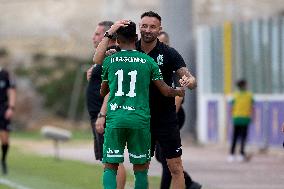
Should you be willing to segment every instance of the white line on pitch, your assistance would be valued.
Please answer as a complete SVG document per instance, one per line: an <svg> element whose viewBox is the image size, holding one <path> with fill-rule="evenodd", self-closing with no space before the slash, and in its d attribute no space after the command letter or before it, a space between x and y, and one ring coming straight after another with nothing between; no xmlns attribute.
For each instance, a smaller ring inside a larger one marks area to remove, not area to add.
<svg viewBox="0 0 284 189"><path fill-rule="evenodd" d="M32 189L18 184L14 182L7 179L1 178L0 179L0 184L3 184L10 187L17 189Z"/></svg>

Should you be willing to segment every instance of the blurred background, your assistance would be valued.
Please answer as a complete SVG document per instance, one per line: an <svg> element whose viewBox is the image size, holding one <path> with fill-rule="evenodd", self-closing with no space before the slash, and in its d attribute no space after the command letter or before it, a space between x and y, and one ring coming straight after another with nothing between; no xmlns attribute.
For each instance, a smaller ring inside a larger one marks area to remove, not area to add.
<svg viewBox="0 0 284 189"><path fill-rule="evenodd" d="M180 0L176 1L164 0L145 0L141 1L125 0L21 0L0 0L0 64L12 72L17 85L17 98L16 113L12 127L15 132L37 132L43 125L51 125L72 130L84 130L87 134L81 137L92 141L85 99L86 78L85 72L91 66L93 53L92 36L98 22L104 20L116 20L124 18L130 19L138 23L142 13L149 10L157 11L162 17L162 28L169 33L171 45L181 53L192 73L198 78L198 90L187 91L184 106L186 113L186 120L181 137L186 141L204 145L216 144L227 145L231 138L232 127L228 103L235 88L235 82L241 78L246 78L248 82L248 87L255 95L256 106L255 117L250 127L249 144L258 149L266 149L270 147L282 150L283 134L280 129L284 119L284 0Z"/></svg>

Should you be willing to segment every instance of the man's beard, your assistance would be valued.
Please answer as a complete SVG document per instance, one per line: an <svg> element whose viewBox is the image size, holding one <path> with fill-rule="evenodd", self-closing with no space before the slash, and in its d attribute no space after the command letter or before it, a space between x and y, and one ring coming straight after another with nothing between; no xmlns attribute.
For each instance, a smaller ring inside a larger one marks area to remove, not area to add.
<svg viewBox="0 0 284 189"><path fill-rule="evenodd" d="M150 34L141 33L141 36L142 40L146 43L150 43L156 40L157 38L157 36L153 34L148 35Z"/></svg>

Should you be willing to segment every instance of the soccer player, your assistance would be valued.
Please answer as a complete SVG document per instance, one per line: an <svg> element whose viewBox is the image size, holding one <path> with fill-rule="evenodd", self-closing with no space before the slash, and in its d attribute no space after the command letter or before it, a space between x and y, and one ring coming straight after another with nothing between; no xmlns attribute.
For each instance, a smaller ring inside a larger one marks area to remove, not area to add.
<svg viewBox="0 0 284 189"><path fill-rule="evenodd" d="M123 20L115 24L117 36L117 41L121 49L121 51L106 58L103 63L103 68L101 94L106 95L109 91L109 97L107 107L107 114L103 155L103 163L105 163L105 168L103 176L103 180L104 188L109 189L116 189L115 177L118 164L124 161L124 149L127 144L130 162L132 163L135 177L135 189L148 189L147 175L149 162L151 157L150 113L149 104L149 87L151 80L163 95L172 97L177 96L184 96L184 91L182 88L178 89L174 89L168 86L163 80L159 68L154 60L150 57L143 53L136 51L135 42L137 38L135 22ZM111 38L112 33L106 33L104 38Z"/></svg>
<svg viewBox="0 0 284 189"><path fill-rule="evenodd" d="M0 67L0 133L2 152L1 165L3 174L7 174L8 172L6 159L9 147L9 132L10 130L9 125L14 113L16 100L16 96L15 83L12 81L8 71L7 71Z"/></svg>
<svg viewBox="0 0 284 189"><path fill-rule="evenodd" d="M100 94L100 86L102 81L101 78L102 70L102 66L94 64L89 71L90 72L89 81L87 88L86 93L87 106L90 117L92 130L94 139L94 151L96 160L102 160L103 154L103 145L104 137L103 133L96 132L96 124L101 124L105 127L105 113L102 113L101 110L104 98ZM93 36L93 45L96 50L99 43L103 38L106 31L113 25L113 21L101 21L97 26ZM117 189L124 189L126 182L126 172L122 163L119 167L117 177ZM109 48L114 48L117 46L115 36L110 41L108 45ZM106 99L107 101L107 96Z"/></svg>

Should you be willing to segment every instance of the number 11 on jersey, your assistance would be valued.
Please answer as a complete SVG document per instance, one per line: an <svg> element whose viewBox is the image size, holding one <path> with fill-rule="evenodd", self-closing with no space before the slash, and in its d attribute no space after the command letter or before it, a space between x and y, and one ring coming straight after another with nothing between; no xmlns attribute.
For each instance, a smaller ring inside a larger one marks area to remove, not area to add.
<svg viewBox="0 0 284 189"><path fill-rule="evenodd" d="M134 71L132 71L128 72L128 75L130 75L130 89L128 93L125 95L130 97L134 97L136 96L135 89L136 80L137 72L135 69ZM124 94L122 87L123 89L123 70L121 69L119 70L114 74L117 75L118 79L117 82L118 80L118 84L117 93L116 91L115 96L123 96Z"/></svg>

